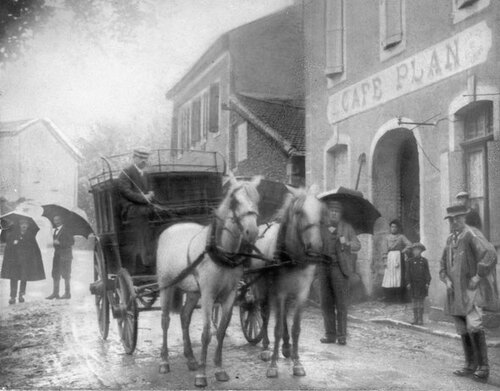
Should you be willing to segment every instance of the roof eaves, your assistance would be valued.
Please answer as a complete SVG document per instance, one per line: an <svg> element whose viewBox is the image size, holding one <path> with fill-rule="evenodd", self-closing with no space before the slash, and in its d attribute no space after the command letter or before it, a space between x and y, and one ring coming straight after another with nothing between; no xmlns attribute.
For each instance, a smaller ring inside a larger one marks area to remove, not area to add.
<svg viewBox="0 0 500 391"><path fill-rule="evenodd" d="M259 118L250 110L235 96L230 96L230 102L234 107L237 112L270 137L275 140L285 153L290 156L293 155L296 149L290 142L283 137L274 129L265 123Z"/></svg>

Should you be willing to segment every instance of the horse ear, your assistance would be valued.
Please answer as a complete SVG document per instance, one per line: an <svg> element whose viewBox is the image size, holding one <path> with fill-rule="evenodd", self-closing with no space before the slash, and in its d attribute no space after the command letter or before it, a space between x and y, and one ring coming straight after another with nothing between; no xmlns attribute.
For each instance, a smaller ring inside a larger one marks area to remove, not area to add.
<svg viewBox="0 0 500 391"><path fill-rule="evenodd" d="M299 197L301 193L300 189L298 189L294 187L287 185L285 185L289 192L295 197Z"/></svg>
<svg viewBox="0 0 500 391"><path fill-rule="evenodd" d="M313 196L317 196L319 194L320 190L319 186L316 184L314 184L310 186L308 190L308 194Z"/></svg>
<svg viewBox="0 0 500 391"><path fill-rule="evenodd" d="M262 180L264 178L260 175L257 175L252 178L250 182L254 187L258 187L258 186Z"/></svg>

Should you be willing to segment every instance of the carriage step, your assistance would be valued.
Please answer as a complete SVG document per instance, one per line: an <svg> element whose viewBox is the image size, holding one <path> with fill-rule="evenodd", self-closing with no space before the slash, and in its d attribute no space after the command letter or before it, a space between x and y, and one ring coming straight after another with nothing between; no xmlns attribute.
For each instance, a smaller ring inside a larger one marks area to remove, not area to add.
<svg viewBox="0 0 500 391"><path fill-rule="evenodd" d="M102 280L99 280L89 284L89 289L91 294L94 295L98 295L102 296L104 289L104 284ZM106 286L108 291L113 290L114 282L115 281L107 279L107 283Z"/></svg>

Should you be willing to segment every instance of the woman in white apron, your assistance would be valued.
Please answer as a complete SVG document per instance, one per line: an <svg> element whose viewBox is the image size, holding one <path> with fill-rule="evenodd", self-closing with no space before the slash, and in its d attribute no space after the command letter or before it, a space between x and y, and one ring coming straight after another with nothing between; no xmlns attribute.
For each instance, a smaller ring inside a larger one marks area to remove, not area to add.
<svg viewBox="0 0 500 391"><path fill-rule="evenodd" d="M386 299L392 298L394 299L404 285L402 279L404 275L404 253L411 247L411 242L401 233L402 229L402 226L399 220L394 220L390 222L390 233L384 238L383 247L383 259L385 267L384 277L382 282L382 286L386 291Z"/></svg>

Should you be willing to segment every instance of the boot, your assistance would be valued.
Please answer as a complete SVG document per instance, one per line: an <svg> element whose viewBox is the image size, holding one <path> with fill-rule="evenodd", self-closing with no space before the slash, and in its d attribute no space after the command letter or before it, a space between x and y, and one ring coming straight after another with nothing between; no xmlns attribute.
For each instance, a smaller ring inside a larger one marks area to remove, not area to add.
<svg viewBox="0 0 500 391"><path fill-rule="evenodd" d="M480 381L486 381L489 376L489 364L485 332L482 330L478 332L471 333L473 343L476 347L478 354L478 366L474 374L474 379Z"/></svg>
<svg viewBox="0 0 500 391"><path fill-rule="evenodd" d="M11 297L9 301L10 306L11 305L16 303L16 299L15 297Z"/></svg>
<svg viewBox="0 0 500 391"><path fill-rule="evenodd" d="M414 315L414 319L412 323L411 321L411 324L416 325L420 324L419 323L419 309L415 308L413 310Z"/></svg>
<svg viewBox="0 0 500 391"><path fill-rule="evenodd" d="M418 319L419 323L417 324L422 325L424 324L423 320L424 310L423 308L419 308Z"/></svg>
<svg viewBox="0 0 500 391"><path fill-rule="evenodd" d="M59 289L60 281L55 279L53 281L53 293L47 297L45 298L48 300L59 299Z"/></svg>
<svg viewBox="0 0 500 391"><path fill-rule="evenodd" d="M454 371L453 374L457 376L469 376L473 374L477 367L474 357L473 342L470 334L466 333L466 334L461 335L461 340L465 358L465 364L463 368Z"/></svg>
<svg viewBox="0 0 500 391"><path fill-rule="evenodd" d="M65 294L60 298L63 299L69 299L71 298L70 289L70 279L65 279Z"/></svg>
<svg viewBox="0 0 500 391"><path fill-rule="evenodd" d="M18 299L19 303L24 303L24 294L25 296L27 282L23 280L22 282L21 280L20 286L19 297Z"/></svg>

